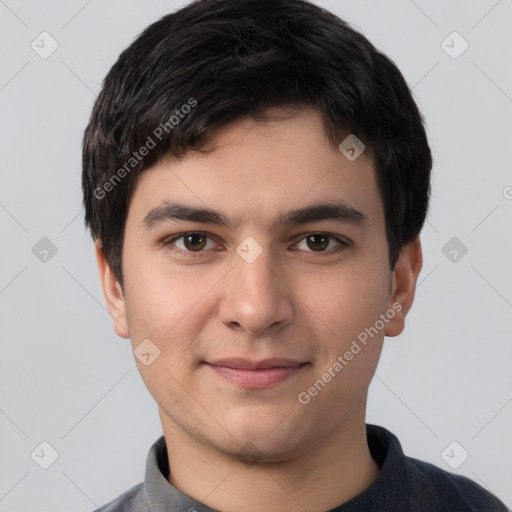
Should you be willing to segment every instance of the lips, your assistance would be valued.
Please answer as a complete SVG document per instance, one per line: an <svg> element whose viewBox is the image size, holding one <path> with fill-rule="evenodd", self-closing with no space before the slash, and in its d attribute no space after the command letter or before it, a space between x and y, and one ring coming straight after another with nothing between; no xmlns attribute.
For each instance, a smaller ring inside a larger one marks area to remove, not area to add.
<svg viewBox="0 0 512 512"><path fill-rule="evenodd" d="M220 366L235 369L253 369L288 368L299 367L302 363L294 360L283 358L276 358L266 359L258 361L240 358L231 358L227 359L223 359L208 363L214 366Z"/></svg>
<svg viewBox="0 0 512 512"><path fill-rule="evenodd" d="M259 361L240 358L228 358L206 363L217 375L233 383L243 387L260 389L274 386L298 374L309 363L304 363L295 360L283 358L276 358L260 360Z"/></svg>

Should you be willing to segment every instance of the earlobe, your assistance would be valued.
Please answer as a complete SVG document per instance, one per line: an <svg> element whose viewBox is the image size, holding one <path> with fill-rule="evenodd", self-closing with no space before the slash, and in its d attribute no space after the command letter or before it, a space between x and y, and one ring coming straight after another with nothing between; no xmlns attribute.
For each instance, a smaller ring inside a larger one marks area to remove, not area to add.
<svg viewBox="0 0 512 512"><path fill-rule="evenodd" d="M396 312L395 316L389 321L386 327L385 335L391 337L398 336L404 329L406 315L412 306L414 299L416 284L423 262L420 238L418 237L411 242L403 247L398 258L392 277L392 289L388 307Z"/></svg>
<svg viewBox="0 0 512 512"><path fill-rule="evenodd" d="M126 338L130 338L127 321L125 300L122 288L108 262L105 254L101 247L99 240L95 244L95 251L100 280L104 297L106 302L106 305L113 319L115 332L121 337Z"/></svg>

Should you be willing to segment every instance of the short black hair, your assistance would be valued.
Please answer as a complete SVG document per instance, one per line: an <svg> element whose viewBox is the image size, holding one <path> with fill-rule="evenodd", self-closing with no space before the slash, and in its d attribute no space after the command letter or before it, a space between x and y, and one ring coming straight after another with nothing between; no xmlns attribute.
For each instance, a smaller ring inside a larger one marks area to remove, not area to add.
<svg viewBox="0 0 512 512"><path fill-rule="evenodd" d="M122 285L122 246L129 202L141 173L170 155L179 159L191 151L200 151L209 137L220 128L245 117L263 121L270 107L314 108L321 114L327 140L335 149L348 134L354 134L366 145L376 170L378 186L384 207L390 266L393 270L402 247L418 236L425 221L429 203L432 159L421 115L404 78L393 62L347 23L330 12L304 0L196 0L176 12L166 15L145 29L119 57L105 78L84 134L82 182L86 222L94 240L98 240L116 277Z"/></svg>

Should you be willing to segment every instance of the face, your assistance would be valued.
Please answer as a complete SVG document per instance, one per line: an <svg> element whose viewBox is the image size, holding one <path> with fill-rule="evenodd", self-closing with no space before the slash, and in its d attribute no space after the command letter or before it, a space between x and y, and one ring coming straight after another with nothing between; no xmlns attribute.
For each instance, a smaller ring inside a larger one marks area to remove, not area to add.
<svg viewBox="0 0 512 512"><path fill-rule="evenodd" d="M384 334L396 335L403 319L396 304L396 279L389 266L384 213L371 160L364 153L352 162L326 143L320 114L305 109L297 115L259 124L247 119L219 131L209 143L210 155L191 154L183 160L162 162L142 175L129 205L123 250L124 294L107 300L120 335L131 337L141 375L159 406L165 433L175 432L190 442L204 443L223 453L283 460L311 449L363 414L370 379L376 368Z"/></svg>

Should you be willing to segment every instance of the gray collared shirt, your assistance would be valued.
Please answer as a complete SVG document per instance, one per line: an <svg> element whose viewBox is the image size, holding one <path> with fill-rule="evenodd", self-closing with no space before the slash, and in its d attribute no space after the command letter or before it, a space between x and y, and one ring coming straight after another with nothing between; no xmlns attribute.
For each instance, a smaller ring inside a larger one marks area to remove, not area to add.
<svg viewBox="0 0 512 512"><path fill-rule="evenodd" d="M495 497L476 483L462 476L450 473L428 463L405 456L398 440L392 433L382 427L366 424L368 445L372 456L379 466L381 470L377 479L367 490L346 503L335 508L330 512L504 512L508 512L507 507ZM151 448L147 458L145 480L96 512L214 512L212 509L185 495L168 482L169 464L165 440L162 436Z"/></svg>
<svg viewBox="0 0 512 512"><path fill-rule="evenodd" d="M169 466L165 440L163 436L152 445L147 457L144 483L139 484L134 487L110 503L100 508L95 512L212 512L213 510L182 493L168 482Z"/></svg>

